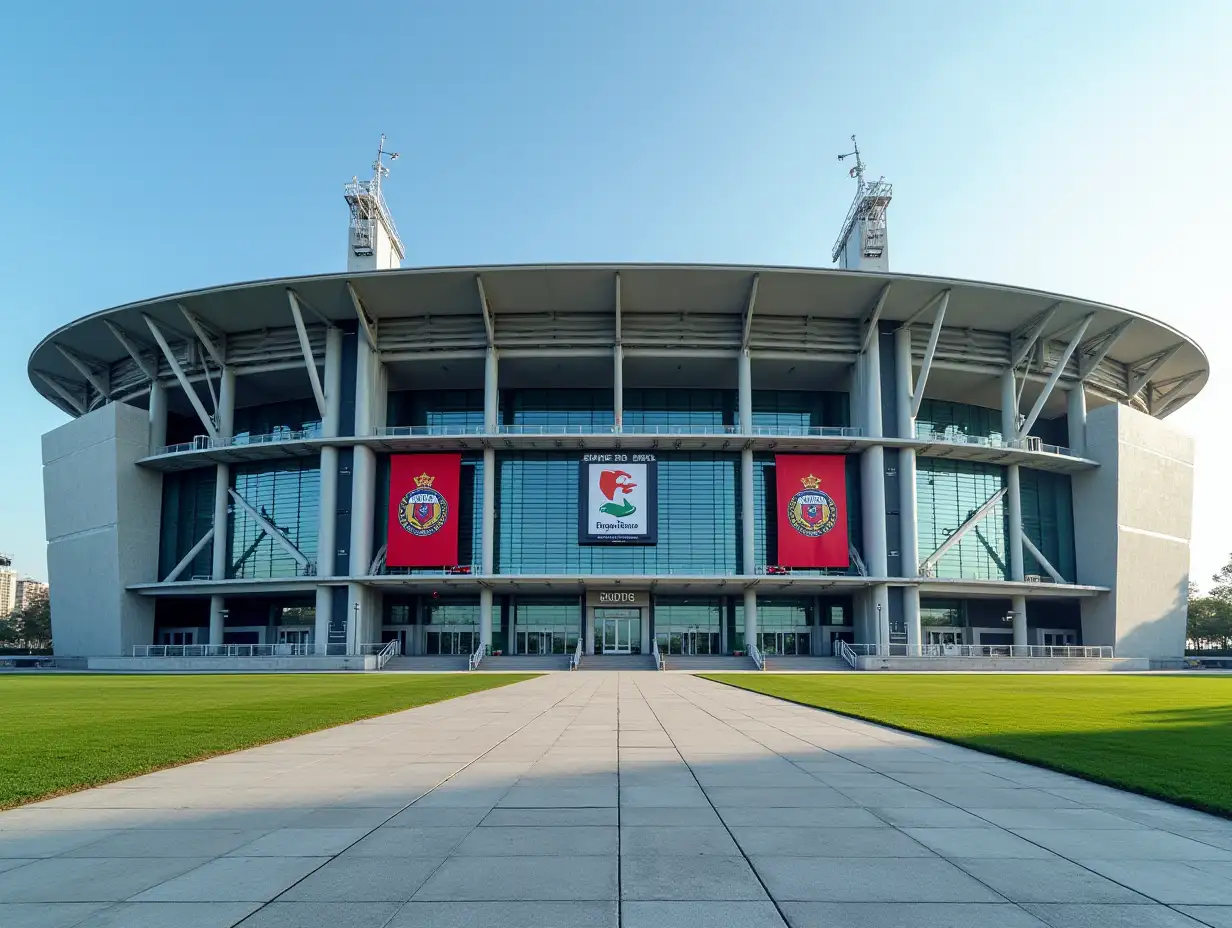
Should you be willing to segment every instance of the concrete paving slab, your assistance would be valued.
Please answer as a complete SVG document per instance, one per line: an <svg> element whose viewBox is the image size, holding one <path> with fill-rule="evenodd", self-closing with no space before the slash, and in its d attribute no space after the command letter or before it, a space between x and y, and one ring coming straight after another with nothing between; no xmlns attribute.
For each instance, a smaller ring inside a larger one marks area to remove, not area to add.
<svg viewBox="0 0 1232 928"><path fill-rule="evenodd" d="M1017 858L1053 858L1053 854L1048 850L1005 830L991 826L977 828L903 828L902 832L943 857Z"/></svg>
<svg viewBox="0 0 1232 928"><path fill-rule="evenodd" d="M816 857L887 857L908 858L935 857L934 853L902 832L887 826L868 828L807 828L748 826L733 827L732 832L742 851L747 855L756 857L777 856Z"/></svg>
<svg viewBox="0 0 1232 928"><path fill-rule="evenodd" d="M319 857L219 857L139 894L131 892L134 901L199 902L269 901L326 862L329 858Z"/></svg>
<svg viewBox="0 0 1232 928"><path fill-rule="evenodd" d="M310 901L407 902L446 858L442 857L359 857L343 856L330 861L292 886L278 897L278 901Z"/></svg>
<svg viewBox="0 0 1232 928"><path fill-rule="evenodd" d="M275 902L261 908L243 922L244 928L383 928L401 907L396 903Z"/></svg>
<svg viewBox="0 0 1232 928"><path fill-rule="evenodd" d="M96 902L92 903L0 903L0 924L7 928L74 928L92 913L110 905L110 903Z"/></svg>
<svg viewBox="0 0 1232 928"><path fill-rule="evenodd" d="M1088 859L1079 862L1084 866L1112 880L1164 904L1232 905L1232 874L1219 875L1202 868L1195 862L1165 860Z"/></svg>
<svg viewBox="0 0 1232 928"><path fill-rule="evenodd" d="M1176 909L1213 928L1232 928L1232 906L1177 906Z"/></svg>
<svg viewBox="0 0 1232 928"><path fill-rule="evenodd" d="M888 858L810 858L777 856L753 858L753 864L774 899L782 901L913 902L1004 902L1003 898L951 863L938 859Z"/></svg>
<svg viewBox="0 0 1232 928"><path fill-rule="evenodd" d="M197 867L207 862L200 858L148 859L137 864L129 858L70 858L62 857L37 860L25 866L0 874L0 902L96 902L123 901L133 895Z"/></svg>
<svg viewBox="0 0 1232 928"><path fill-rule="evenodd" d="M491 901L508 900L529 901L608 900L617 898L617 863L615 857L525 857L455 857L447 860L412 898L417 901Z"/></svg>
<svg viewBox="0 0 1232 928"><path fill-rule="evenodd" d="M1071 859L1097 858L1104 859L1129 859L1159 861L1170 860L1199 860L1232 861L1232 851L1227 850L1170 833L1146 829L1119 831L1110 839L1108 834L1094 831L1045 829L1014 829L1015 834Z"/></svg>
<svg viewBox="0 0 1232 928"><path fill-rule="evenodd" d="M381 827L357 842L344 853L349 857L411 857L415 856L430 857L444 857L451 853L472 830L468 827L443 827L397 828Z"/></svg>
<svg viewBox="0 0 1232 928"><path fill-rule="evenodd" d="M952 862L1012 902L1059 903L1099 903L1148 904L1152 900L1069 860L1055 858L1049 859L1014 859L950 858Z"/></svg>
<svg viewBox="0 0 1232 928"><path fill-rule="evenodd" d="M621 829L620 853L622 857L689 856L735 856L741 852L726 828L720 825L704 826L659 825L655 826L626 826Z"/></svg>
<svg viewBox="0 0 1232 928"><path fill-rule="evenodd" d="M782 908L792 928L939 928L1044 928L1044 922L1013 904L929 903L844 903L784 902Z"/></svg>
<svg viewBox="0 0 1232 928"><path fill-rule="evenodd" d="M729 928L734 925L743 928L783 928L786 924L773 904L768 901L630 901L623 904L621 925L625 928Z"/></svg>
<svg viewBox="0 0 1232 928"><path fill-rule="evenodd" d="M628 900L747 901L768 899L747 860L739 856L669 856L623 858L621 869L622 898Z"/></svg>
<svg viewBox="0 0 1232 928"><path fill-rule="evenodd" d="M596 902L557 902L547 901L525 902L426 902L412 901L399 911L386 928L475 928L480 925L486 928L615 928L618 924L618 910L616 901Z"/></svg>
<svg viewBox="0 0 1232 928"><path fill-rule="evenodd" d="M73 922L74 928L229 928L240 923L259 907L260 903L122 903L110 906L91 915L79 923ZM0 924L7 924L0 918Z"/></svg>
<svg viewBox="0 0 1232 928"><path fill-rule="evenodd" d="M1197 928L1194 920L1172 908L1160 905L1025 904L1021 907L1052 928Z"/></svg>
<svg viewBox="0 0 1232 928"><path fill-rule="evenodd" d="M214 829L165 829L157 830L133 829L111 833L103 839L64 852L64 857L121 858L146 858L187 857L210 858L226 854L251 843L267 834L261 831L245 831Z"/></svg>
<svg viewBox="0 0 1232 928"><path fill-rule="evenodd" d="M508 826L477 828L465 837L452 853L458 857L547 856L615 856L618 852L618 829L614 826Z"/></svg>
<svg viewBox="0 0 1232 928"><path fill-rule="evenodd" d="M332 856L338 854L365 836L370 829L356 828L286 828L271 832L249 843L236 848L230 852L231 856L310 857Z"/></svg>

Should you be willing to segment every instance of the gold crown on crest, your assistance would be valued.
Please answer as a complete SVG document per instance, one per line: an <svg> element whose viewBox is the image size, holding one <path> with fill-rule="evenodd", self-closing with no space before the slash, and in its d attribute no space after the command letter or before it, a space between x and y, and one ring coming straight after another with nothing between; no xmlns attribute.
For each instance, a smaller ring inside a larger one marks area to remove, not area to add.
<svg viewBox="0 0 1232 928"><path fill-rule="evenodd" d="M821 484L820 479L811 474L806 477L801 478L801 483L806 489L815 490L819 489Z"/></svg>
<svg viewBox="0 0 1232 928"><path fill-rule="evenodd" d="M413 479L417 488L431 487L435 478L425 473Z"/></svg>

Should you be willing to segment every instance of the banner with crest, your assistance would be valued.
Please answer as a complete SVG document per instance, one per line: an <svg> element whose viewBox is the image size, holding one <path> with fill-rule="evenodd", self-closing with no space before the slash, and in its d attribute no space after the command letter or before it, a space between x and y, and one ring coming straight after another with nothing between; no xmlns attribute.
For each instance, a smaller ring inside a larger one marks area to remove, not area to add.
<svg viewBox="0 0 1232 928"><path fill-rule="evenodd" d="M780 454L775 457L777 512L778 566L800 568L849 567L845 457L841 455Z"/></svg>
<svg viewBox="0 0 1232 928"><path fill-rule="evenodd" d="M392 455L390 459L390 481L386 563L389 567L452 567L458 564L458 529L461 511L460 494L461 455L456 453Z"/></svg>

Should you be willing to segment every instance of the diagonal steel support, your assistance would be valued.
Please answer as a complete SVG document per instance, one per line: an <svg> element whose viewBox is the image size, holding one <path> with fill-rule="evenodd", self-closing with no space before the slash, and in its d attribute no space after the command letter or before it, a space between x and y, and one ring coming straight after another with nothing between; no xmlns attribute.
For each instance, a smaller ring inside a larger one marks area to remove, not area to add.
<svg viewBox="0 0 1232 928"><path fill-rule="evenodd" d="M75 395L61 383L59 378L35 369L34 373L38 375L41 380L76 411L80 415L85 415L87 409L83 398ZM82 384L83 392L86 385Z"/></svg>
<svg viewBox="0 0 1232 928"><path fill-rule="evenodd" d="M288 553L301 567L308 568L312 566L308 559L286 536L281 530L249 503L233 488L228 488L228 492L234 502L247 512L269 536Z"/></svg>
<svg viewBox="0 0 1232 928"><path fill-rule="evenodd" d="M997 491L981 506L976 510L931 554L920 563L920 576L931 576L932 567L974 527L992 511L1008 492L1008 487L1003 487Z"/></svg>
<svg viewBox="0 0 1232 928"><path fill-rule="evenodd" d="M193 331L204 347L209 355L219 367L226 367L224 350L216 340L218 336L210 330L206 326L195 314L191 312L181 303L176 303Z"/></svg>
<svg viewBox="0 0 1232 928"><path fill-rule="evenodd" d="M203 536L194 545L184 557L175 566L161 582L174 582L186 570L209 542L215 537L216 527L211 526Z"/></svg>
<svg viewBox="0 0 1232 928"><path fill-rule="evenodd" d="M1079 380L1084 381L1095 371L1118 341L1125 333L1134 320L1130 319L1122 322L1110 329L1086 341L1079 349Z"/></svg>
<svg viewBox="0 0 1232 928"><path fill-rule="evenodd" d="M1131 400L1139 394L1152 378L1182 347L1184 343L1178 343L1151 356L1143 358L1128 365L1129 376L1127 390L1127 400Z"/></svg>
<svg viewBox="0 0 1232 928"><path fill-rule="evenodd" d="M1020 539L1023 546L1035 559L1045 571L1056 583L1063 584L1067 582L1064 578L1034 544L1027 535L1023 532Z"/></svg>
<svg viewBox="0 0 1232 928"><path fill-rule="evenodd" d="M319 413L324 420L326 414L326 400L320 379L308 334L304 323L299 299L294 290L288 288L287 292L291 311L299 340L305 366L307 370Z"/></svg>
<svg viewBox="0 0 1232 928"><path fill-rule="evenodd" d="M1017 368L1028 356L1039 340L1043 332L1051 322L1061 304L1058 300L1041 313L1031 322L1021 330L1014 332L1011 336L1011 347L1018 341L1017 347L1012 347L1011 368Z"/></svg>
<svg viewBox="0 0 1232 928"><path fill-rule="evenodd" d="M950 291L942 290L936 294L927 301L898 326L901 327L909 327L922 318L926 316L929 311Z"/></svg>
<svg viewBox="0 0 1232 928"><path fill-rule="evenodd" d="M218 433L214 423L204 407L196 391L192 386L157 323L147 314L142 315L186 396L196 412L204 428L211 439L218 439Z"/></svg>
<svg viewBox="0 0 1232 928"><path fill-rule="evenodd" d="M1174 410L1187 387L1202 376L1203 371L1192 371L1187 374L1154 384L1154 395L1149 397L1153 415L1161 416ZM1193 394L1189 394L1182 397L1186 399L1191 398Z"/></svg>
<svg viewBox="0 0 1232 928"><path fill-rule="evenodd" d="M755 273L753 276L743 322L741 346L742 350L747 350L749 346L751 328L757 295L760 275Z"/></svg>
<svg viewBox="0 0 1232 928"><path fill-rule="evenodd" d="M377 552L368 570L368 575L378 575L381 570L385 567L387 554L387 544L383 544Z"/></svg>
<svg viewBox="0 0 1232 928"><path fill-rule="evenodd" d="M1094 316L1093 312L1082 319L1062 354L1055 365L1040 394L1037 398L1030 412L1019 429L1016 438L1021 439L1029 433L1073 354L1082 340Z"/></svg>
<svg viewBox="0 0 1232 928"><path fill-rule="evenodd" d="M494 334L494 325L490 306L481 275L476 274L475 278L486 335L486 342L488 347L494 347L495 343Z"/></svg>
<svg viewBox="0 0 1232 928"><path fill-rule="evenodd" d="M156 382L158 378L156 356L152 361L143 354L142 347L119 326L109 320L104 320L104 323L141 371L152 382Z"/></svg>
<svg viewBox="0 0 1232 928"><path fill-rule="evenodd" d="M101 362L96 361L92 363L65 346L55 343L55 347L70 363L97 391L103 397L110 400L110 391L109 374L105 375L99 372L99 368L106 366Z"/></svg>
<svg viewBox="0 0 1232 928"><path fill-rule="evenodd" d="M374 326L374 321L361 301L352 284L348 280L346 287L361 328L371 350L377 351L377 341Z"/></svg>
<svg viewBox="0 0 1232 928"><path fill-rule="evenodd" d="M882 313L892 285L888 281L882 287L874 303L865 316L861 323L863 330L860 353L867 351L873 337L877 330Z"/></svg>
<svg viewBox="0 0 1232 928"><path fill-rule="evenodd" d="M947 289L942 293L924 356L912 399L911 414L913 419L917 416L924 394L925 388L934 358L945 316L951 291Z"/></svg>

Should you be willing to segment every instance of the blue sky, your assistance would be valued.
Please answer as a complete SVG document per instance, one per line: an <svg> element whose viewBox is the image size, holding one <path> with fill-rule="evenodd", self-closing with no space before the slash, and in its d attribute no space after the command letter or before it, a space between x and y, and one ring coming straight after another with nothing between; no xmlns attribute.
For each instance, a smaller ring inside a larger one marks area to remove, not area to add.
<svg viewBox="0 0 1232 928"><path fill-rule="evenodd" d="M0 38L0 281L0 487L0 546L30 575L45 576L39 436L65 417L33 392L25 373L29 351L51 329L89 311L170 291L276 275L334 271L344 267L345 212L340 185L367 170L380 132L402 153L386 190L413 265L574 261L694 261L824 266L854 187L835 158L856 131L871 171L896 185L890 223L893 269L1015 283L1123 305L1167 320L1203 343L1215 369L1205 393L1172 420L1200 438L1194 575L1202 583L1232 550L1229 504L1213 463L1232 451L1224 426L1231 353L1219 343L1229 303L1217 276L1229 256L1232 4L1221 2L911 2L853 3L713 0L353 5L337 3L68 3L8 8Z"/></svg>

